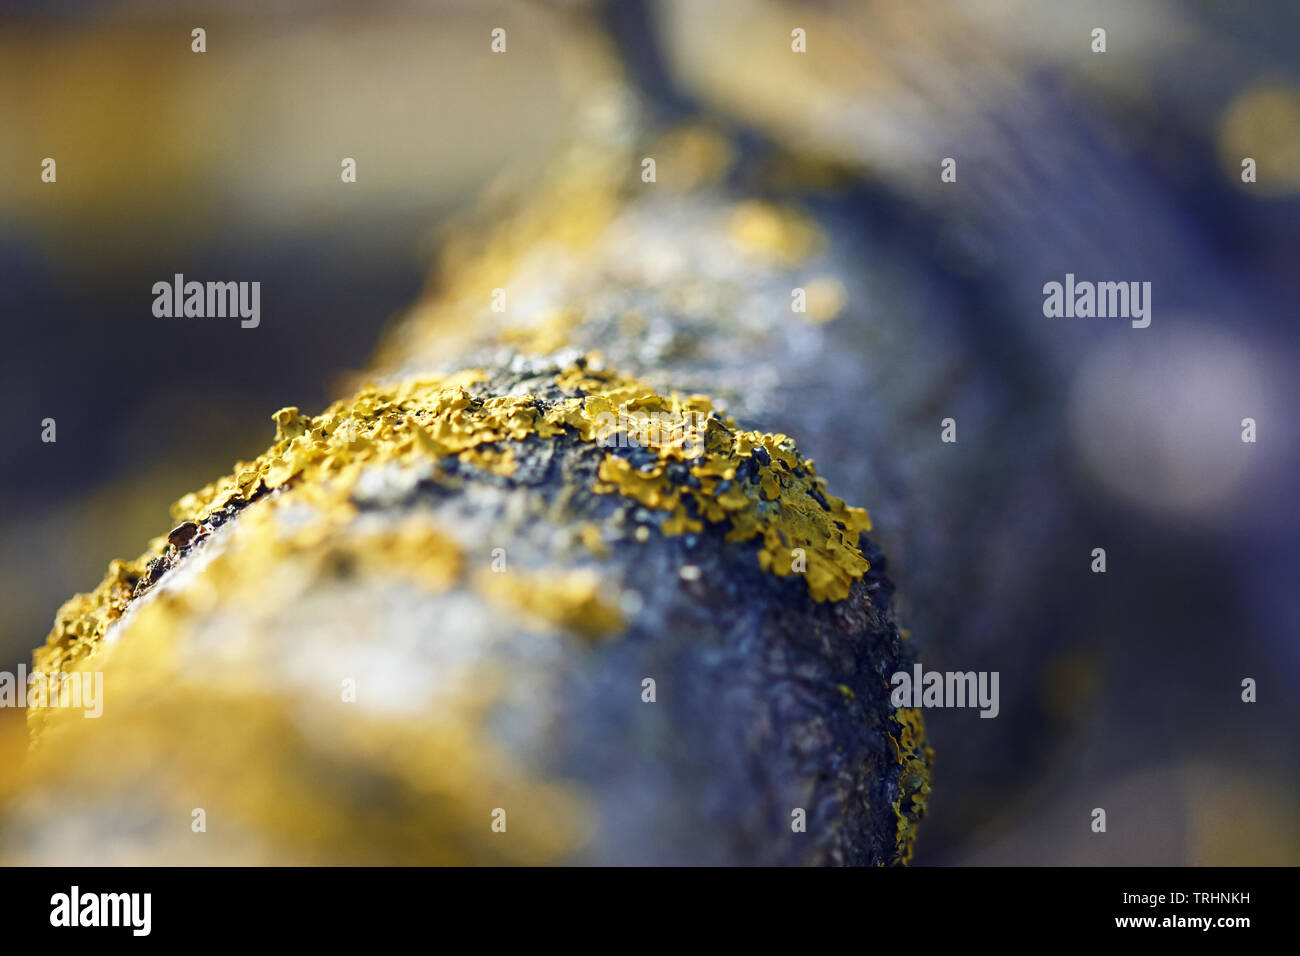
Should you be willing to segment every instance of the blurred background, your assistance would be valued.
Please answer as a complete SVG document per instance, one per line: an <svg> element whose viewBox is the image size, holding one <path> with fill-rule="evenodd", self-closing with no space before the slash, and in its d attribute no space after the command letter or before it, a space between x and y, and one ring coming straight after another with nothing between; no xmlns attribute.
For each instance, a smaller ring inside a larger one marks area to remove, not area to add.
<svg viewBox="0 0 1300 956"><path fill-rule="evenodd" d="M1107 547L1107 575L1038 573L1040 596L997 651L918 633L927 667L988 668L1033 687L1037 709L980 721L973 712L935 714L936 790L917 848L917 864L1300 863L1297 546L1295 393L1300 267L1300 6L1283 1L1093 2L694 2L128 2L8 4L0 8L0 365L6 467L0 471L0 669L12 671L43 638L61 601L96 584L110 558L135 555L168 526L167 505L268 445L271 412L288 403L318 410L368 358L385 325L422 293L443 229L506 172L527 182L573 133L575 111L613 60L664 122L699 117L835 172L830 199L870 240L896 243L909 283L964 290L967 363L999 378L1020 403L993 430L1008 450L1038 443L1058 450L1071 527L1040 530L1083 568L1093 547ZM197 279L262 281L262 325L254 334L220 319L162 323L153 317L151 285L178 272ZM1153 282L1153 326L1133 331L1121 320L1045 320L1041 284L1077 277ZM1009 535L988 543L989 593L969 595L973 615L1036 550ZM22 713L0 708L0 774L22 758ZM938 526L977 505L955 487L931 503ZM1120 807L1103 842L1086 828L1092 807ZM509 56L489 55L489 30L507 28ZM958 158L958 188L939 182L939 159ZM339 188L341 158L357 159L357 184ZM1259 704L1240 703L1240 680L1259 681ZM792 28L807 30L808 54L790 55ZM57 158L58 184L40 182L45 156ZM1258 421L1257 444L1239 442L1244 417ZM192 28L206 29L207 53L190 52ZM1257 160L1258 182L1241 183L1244 156ZM57 420L57 443L41 442L42 419ZM1091 30L1106 28L1107 52L1093 53ZM1022 669L1005 647L1033 647Z"/></svg>

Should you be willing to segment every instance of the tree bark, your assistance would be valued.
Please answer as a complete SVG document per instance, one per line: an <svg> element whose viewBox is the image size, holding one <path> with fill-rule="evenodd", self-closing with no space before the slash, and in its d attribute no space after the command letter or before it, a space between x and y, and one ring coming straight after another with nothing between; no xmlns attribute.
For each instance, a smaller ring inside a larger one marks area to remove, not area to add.
<svg viewBox="0 0 1300 956"><path fill-rule="evenodd" d="M834 496L839 481L856 490L872 485L886 408L924 404L909 387L876 390L901 345L890 326L840 328L869 319L851 250L834 244L835 224L728 184L736 165L726 137L691 127L649 142L625 101L559 159L541 187L452 234L434 288L380 348L370 383L315 417L284 408L268 452L173 506L177 526L134 562L115 562L99 589L68 602L34 664L38 675L104 675L101 717L44 700L29 708L35 742L24 779L8 801L0 835L10 862L177 863L897 863L909 861L929 790L931 756L919 712L891 707L889 677L913 659L890 604L893 591L865 512ZM803 433L832 456L830 485L794 443ZM646 182L635 142L647 142L659 176Z"/></svg>

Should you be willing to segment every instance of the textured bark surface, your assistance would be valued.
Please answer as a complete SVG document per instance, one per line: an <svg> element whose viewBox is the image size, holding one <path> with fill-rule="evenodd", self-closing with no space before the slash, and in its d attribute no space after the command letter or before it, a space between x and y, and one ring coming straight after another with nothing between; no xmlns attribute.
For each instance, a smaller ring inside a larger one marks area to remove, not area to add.
<svg viewBox="0 0 1300 956"><path fill-rule="evenodd" d="M633 107L619 100L599 111L591 133L518 208L485 210L486 227L467 226L447 248L436 291L395 330L375 363L375 382L314 419L283 409L271 450L173 507L178 526L135 562L116 562L98 590L66 604L35 666L44 673L104 672L104 715L95 721L56 706L31 709L36 748L2 818L4 857L15 862L297 862L894 863L908 860L929 789L930 755L919 714L889 706L889 676L914 658L893 616L883 557L862 533L870 524L794 447L804 428L852 488L871 487L891 415L871 402L923 405L908 379L887 380L903 345L896 326L845 304L868 301L830 222L730 187L730 144L710 130L680 130L651 146L664 184L639 182ZM654 415L666 432L644 433L638 414ZM805 291L807 312L791 309L794 289ZM201 807L207 831L190 827Z"/></svg>

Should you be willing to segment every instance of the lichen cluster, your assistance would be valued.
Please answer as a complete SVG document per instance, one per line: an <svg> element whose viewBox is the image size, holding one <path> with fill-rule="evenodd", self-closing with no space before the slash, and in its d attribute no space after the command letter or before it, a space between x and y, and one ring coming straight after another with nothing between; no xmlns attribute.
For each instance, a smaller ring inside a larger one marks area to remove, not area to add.
<svg viewBox="0 0 1300 956"><path fill-rule="evenodd" d="M506 477L515 469L511 442L568 434L582 441L609 445L592 492L621 495L671 515L660 527L668 536L701 531L707 523L725 528L727 541L759 541L757 559L764 570L783 577L803 570L809 594L816 601L841 600L870 567L857 540L871 526L866 512L828 494L823 480L786 436L741 430L704 396L661 395L641 382L601 368L596 358L561 369L553 382L561 397L475 395L471 389L487 377L482 371L369 386L312 418L286 407L272 416L278 428L273 446L253 462L239 462L230 475L180 499L171 510L180 527L195 526L183 536L188 545L261 496L292 487L295 499L342 520L356 510L350 495L366 468L387 462L458 461ZM179 552L176 536L156 538L138 560L113 562L99 587L64 604L35 663L37 670L53 674L88 654L136 595L148 589ZM618 614L601 604L593 581L570 578L546 589L552 600L522 602L535 608L544 602L552 619L617 629ZM393 566L437 580L453 559L454 545L439 545L433 570L413 553L438 538L432 529L418 541L404 539L370 551L388 555ZM305 533L318 536L336 529L327 517ZM654 415L654 430L638 426L644 414ZM571 617L556 609L572 607Z"/></svg>
<svg viewBox="0 0 1300 956"><path fill-rule="evenodd" d="M925 815L931 786L931 769L935 753L927 741L923 714L919 708L899 708L892 717L898 728L897 734L888 734L900 767L897 796L892 804L897 820L897 838L895 862L907 865L912 859L919 822Z"/></svg>

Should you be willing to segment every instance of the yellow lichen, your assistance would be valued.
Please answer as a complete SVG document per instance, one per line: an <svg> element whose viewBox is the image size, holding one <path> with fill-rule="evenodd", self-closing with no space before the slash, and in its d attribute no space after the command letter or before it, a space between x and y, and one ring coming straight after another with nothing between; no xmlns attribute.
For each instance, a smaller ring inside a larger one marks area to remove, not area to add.
<svg viewBox="0 0 1300 956"><path fill-rule="evenodd" d="M571 311L555 310L530 317L528 323L511 325L501 330L497 341L523 354L534 355L544 355L549 354L570 344L573 332L579 323L578 316Z"/></svg>
<svg viewBox="0 0 1300 956"><path fill-rule="evenodd" d="M781 266L794 266L808 258L822 242L821 233L813 222L795 210L759 200L747 200L738 204L733 210L730 223L730 236L741 250Z"/></svg>
<svg viewBox="0 0 1300 956"><path fill-rule="evenodd" d="M600 526L593 522L583 522L576 530L578 537L585 548L598 557L605 557L609 555L610 550L604 539Z"/></svg>
<svg viewBox="0 0 1300 956"><path fill-rule="evenodd" d="M515 473L517 466L512 449L480 448L476 447L459 453L459 460L494 474L509 476Z"/></svg>
<svg viewBox="0 0 1300 956"><path fill-rule="evenodd" d="M787 436L739 430L731 419L714 415L711 402L704 396L661 396L640 383L609 373L585 372L578 378L566 372L567 384L591 393L581 406L566 411L566 421L589 423L593 432L598 423L615 418L621 425L615 432L656 455L657 461L648 466L634 466L630 460L610 451L600 465L596 492L621 494L653 509L672 512L662 529L668 536L700 531L704 522L726 525L729 541L760 539L759 566L780 577L803 572L811 596L818 601L841 600L870 567L859 546L859 534L872 528L867 512L826 493L825 480L816 475L811 461L801 459ZM677 484L667 476L666 466L674 461L687 465L694 484ZM737 477L746 461L752 468L749 478Z"/></svg>
<svg viewBox="0 0 1300 956"><path fill-rule="evenodd" d="M730 141L717 131L707 126L698 124L678 127L665 134L651 147L648 154L656 159L658 170L662 170L662 187L673 191L688 192L718 180L732 164L734 157Z"/></svg>
<svg viewBox="0 0 1300 956"><path fill-rule="evenodd" d="M460 547L438 529L419 522L404 523L396 530L373 535L360 540L350 537L336 545L337 554L354 563L359 572L390 578L405 578L433 593L445 591L456 583L463 569L464 559Z"/></svg>
<svg viewBox="0 0 1300 956"><path fill-rule="evenodd" d="M926 739L924 719L920 708L900 708L893 713L892 719L898 727L897 736L887 732L900 768L898 782L898 795L892 806L897 820L896 845L894 862L904 864L911 862L919 821L925 816L931 785L931 770L935 753Z"/></svg>
<svg viewBox="0 0 1300 956"><path fill-rule="evenodd" d="M86 794L106 805L141 806L186 822L194 806L203 806L234 844L227 859L221 844L185 842L189 827L161 828L139 863L190 864L196 862L250 863L456 865L491 863L518 865L554 863L582 846L589 812L577 787L537 778L484 729L484 715L499 697L499 681L485 664L445 694L438 707L415 720L340 703L335 688L284 695L283 689L249 675L267 676L255 658L223 659L224 672L188 672L172 663L185 658L201 594L185 593L150 602L132 623L129 639L110 645L93 665L130 678L116 680L102 719L89 722L70 709L52 711L40 746L28 755L23 773L50 793ZM511 840L502 840L487 827L489 809L509 807ZM223 572L225 584L256 583L233 565ZM375 800L351 791L345 780L366 781ZM139 790L143 779L153 781L146 794Z"/></svg>
<svg viewBox="0 0 1300 956"><path fill-rule="evenodd" d="M580 364L560 371L554 381L567 397L545 402L534 396L476 398L466 389L486 377L478 370L387 385L369 385L311 418L291 407L275 413L276 443L254 461L237 463L231 475L179 500L171 510L176 521L204 525L229 506L243 507L268 492L291 488L297 500L340 515L351 515L350 492L367 466L459 456L462 461L508 476L515 468L513 452L502 442L567 433L589 443L617 436L652 452L656 462L644 470L608 450L592 491L621 494L650 508L671 513L660 529L669 536L702 531L706 523L724 526L728 541L759 540L759 566L780 577L803 572L810 595L817 601L841 600L870 567L859 547L859 534L871 528L866 512L828 494L824 482L786 436L739 430L731 419L717 415L707 396L661 395L634 379ZM55 674L90 651L130 603L151 562L163 556L169 547L166 536L155 539L136 561L115 562L94 592L77 596L62 607L45 645L34 654L36 670ZM688 469L692 481L677 485L667 472L671 464ZM310 534L329 535L337 529L327 521L316 521Z"/></svg>
<svg viewBox="0 0 1300 956"><path fill-rule="evenodd" d="M582 569L562 572L513 572L507 575L488 572L480 577L479 590L495 600L522 612L535 619L593 640L621 632L626 625L619 607L605 592L609 586L594 572Z"/></svg>
<svg viewBox="0 0 1300 956"><path fill-rule="evenodd" d="M832 276L818 276L808 281L804 286L805 296L805 310L801 315L805 320L817 324L829 322L839 316L847 302L847 292L842 281Z"/></svg>
<svg viewBox="0 0 1300 956"><path fill-rule="evenodd" d="M129 678L112 680L112 705L94 722L65 707L28 707L31 731L42 743L30 756L27 771L47 787L84 790L107 802L141 799L129 788L144 775L168 778L149 792L181 818L199 803L226 820L227 831L254 842L235 851L234 861L249 862L248 853L272 853L267 862L454 864L490 862L509 864L549 863L574 851L585 838L580 792L562 782L539 780L495 742L484 727L484 715L500 695L490 661L479 664L418 717L340 703L338 683L302 681L287 695L277 683L294 675L274 668L277 653L255 637L283 628L284 614L314 588L336 589L346 581L409 582L429 592L444 592L462 579L464 560L460 547L423 516L407 516L397 527L372 529L348 500L343 483L325 478L249 504L224 545L199 559L202 569L136 603L121 640L85 642L75 659L57 644L37 652L38 667L55 672L101 671ZM379 812L340 787L320 786L321 769L337 765L386 794ZM212 611L237 625L217 656L205 656L194 645ZM512 841L493 840L484 820L490 807L510 806ZM192 862L193 848L165 839L151 847L152 861ZM70 628L93 634L102 624L92 610ZM120 583L105 596L120 617ZM294 514L305 505L313 509L310 522ZM125 565L116 562L111 580L120 581ZM300 769L288 773L285 761L296 761ZM98 608L95 594L82 599Z"/></svg>

